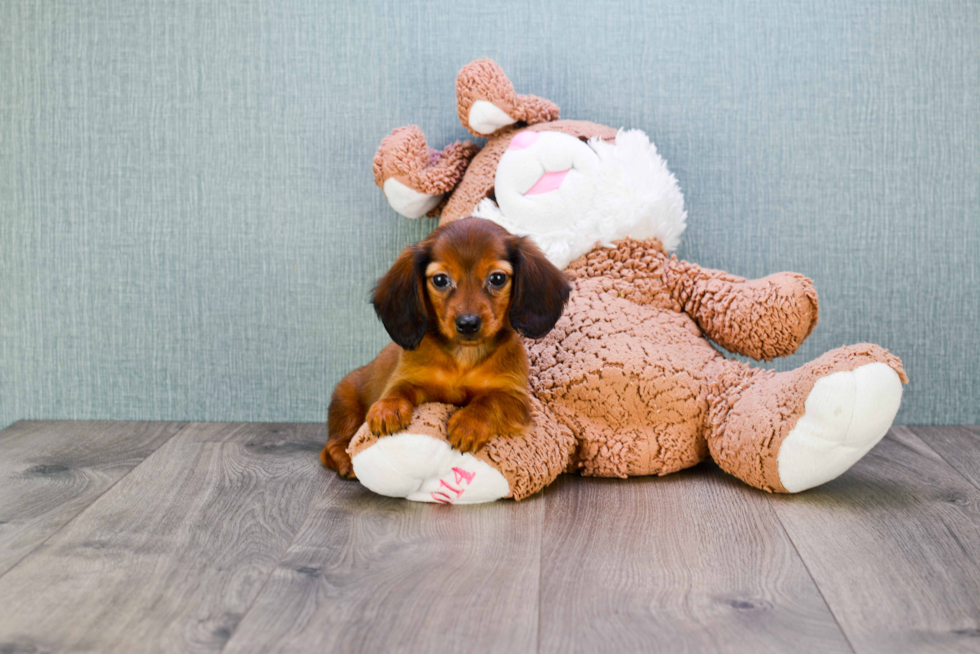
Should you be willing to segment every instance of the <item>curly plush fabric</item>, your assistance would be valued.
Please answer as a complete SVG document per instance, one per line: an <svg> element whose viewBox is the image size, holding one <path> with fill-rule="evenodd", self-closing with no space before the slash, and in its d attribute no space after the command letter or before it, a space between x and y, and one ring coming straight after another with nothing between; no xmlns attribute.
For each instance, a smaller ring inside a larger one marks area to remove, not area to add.
<svg viewBox="0 0 980 654"><path fill-rule="evenodd" d="M456 406L438 403L427 403L415 408L410 425L403 431L412 433L423 434L445 441L446 425L450 417L458 410ZM379 437L372 434L365 423L354 436L347 451L352 457L376 443Z"/></svg>
<svg viewBox="0 0 980 654"><path fill-rule="evenodd" d="M570 429L557 420L538 398L532 398L532 424L527 433L510 437L500 436L493 439L477 456L494 466L507 478L513 499L520 500L526 498L549 484L568 468L569 462L577 442Z"/></svg>
<svg viewBox="0 0 980 654"><path fill-rule="evenodd" d="M532 390L561 418L580 442L573 468L586 475L626 477L630 475L665 474L696 464L707 455L703 424L708 411L706 381L724 362L705 340L695 322L682 312L661 278L667 259L658 240L644 242L624 241L610 249L599 247L567 268L575 286L566 313L553 332L540 341L528 343Z"/></svg>
<svg viewBox="0 0 980 654"><path fill-rule="evenodd" d="M528 342L532 390L569 426L580 445L574 467L585 475L616 476L664 474L694 465L711 453L723 468L749 484L769 490L783 491L774 475L779 443L802 413L803 401L817 378L838 370L850 370L870 361L885 362L907 381L899 360L877 346L863 345L834 351L794 372L778 375L723 358L704 337L724 338L729 349L757 358L771 352L792 353L813 328L817 313L817 296L808 279L791 273L750 281L668 257L657 240L637 241L627 239L610 248L599 247L570 265L566 272L575 282L569 307L554 331L541 341ZM728 410L749 389L769 404L756 403L746 415Z"/></svg>
<svg viewBox="0 0 980 654"><path fill-rule="evenodd" d="M531 95L517 95L512 84L503 71L494 61L485 58L467 64L458 74L456 84L458 118L463 126L476 136L483 137L488 135L474 130L469 122L470 110L474 102L482 100L493 104L514 120L530 124L554 121L559 118L559 109L553 102Z"/></svg>
<svg viewBox="0 0 980 654"><path fill-rule="evenodd" d="M421 193L434 196L449 193L459 184L470 162L479 151L479 147L469 141L452 143L440 151L427 147L425 138L420 128L413 125L396 129L388 136L383 139L374 158L372 168L376 184L382 187L387 179L392 178ZM434 216L440 213L444 202L428 213Z"/></svg>
<svg viewBox="0 0 980 654"><path fill-rule="evenodd" d="M786 492L778 475L777 458L780 446L804 411L804 402L817 380L836 372L854 370L869 363L882 362L897 372L902 383L909 383L900 359L879 346L870 344L858 344L831 351L795 370L782 373L744 368L741 374L724 374L711 382L709 394L711 410L708 440L712 459L724 470L753 486L772 492Z"/></svg>
<svg viewBox="0 0 980 654"><path fill-rule="evenodd" d="M752 281L720 271L701 268L675 258L670 259L664 270L664 281L685 312L693 317L709 338L727 349L756 359L770 360L793 353L812 332L818 320L817 296L810 279L795 273L779 273Z"/></svg>

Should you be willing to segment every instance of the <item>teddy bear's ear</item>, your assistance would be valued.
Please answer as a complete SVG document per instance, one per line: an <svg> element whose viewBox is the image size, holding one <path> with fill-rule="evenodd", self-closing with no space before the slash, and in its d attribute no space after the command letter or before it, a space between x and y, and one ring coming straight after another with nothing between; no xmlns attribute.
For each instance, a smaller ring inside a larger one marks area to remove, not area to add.
<svg viewBox="0 0 980 654"><path fill-rule="evenodd" d="M391 206L400 214L411 219L437 213L443 202L444 196L452 191L462 178L469 163L480 149L472 142L456 142L439 151L427 147L425 137L420 129L414 125L396 129L388 136L384 138L374 158L373 169L376 184L382 188Z"/></svg>
<svg viewBox="0 0 980 654"><path fill-rule="evenodd" d="M517 95L512 84L498 65L489 58L472 61L461 69L456 82L458 116L463 126L476 136L488 137L499 130L518 122L533 124L556 120L559 116L559 109L553 102L531 95Z"/></svg>

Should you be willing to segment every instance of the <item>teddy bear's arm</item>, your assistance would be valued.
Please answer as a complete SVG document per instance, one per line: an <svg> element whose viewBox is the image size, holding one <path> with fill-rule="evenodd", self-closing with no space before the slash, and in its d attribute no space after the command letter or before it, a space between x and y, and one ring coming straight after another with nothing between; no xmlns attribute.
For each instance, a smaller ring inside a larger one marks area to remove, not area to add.
<svg viewBox="0 0 980 654"><path fill-rule="evenodd" d="M797 273L785 272L754 280L747 280L722 271L708 269L671 257L664 268L664 281L669 291L685 312L697 322L707 337L730 351L756 359L768 360L792 354L811 333L818 320L817 295L811 280Z"/></svg>
<svg viewBox="0 0 980 654"><path fill-rule="evenodd" d="M707 337L729 350L752 358L769 360L794 353L812 331L817 321L818 310L817 295L810 280L796 273L780 273L756 280L748 280L722 271L707 269L666 254L660 241L653 239L643 240L625 239L607 247L598 247L571 263L564 272L574 280L586 280L634 303L683 312L692 317Z"/></svg>

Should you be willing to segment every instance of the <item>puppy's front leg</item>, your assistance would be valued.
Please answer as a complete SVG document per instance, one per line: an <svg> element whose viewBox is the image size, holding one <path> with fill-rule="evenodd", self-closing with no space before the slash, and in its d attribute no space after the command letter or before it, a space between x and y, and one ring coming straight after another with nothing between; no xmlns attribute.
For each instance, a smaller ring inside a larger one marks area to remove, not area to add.
<svg viewBox="0 0 980 654"><path fill-rule="evenodd" d="M394 386L370 407L366 417L366 421L371 432L377 436L384 436L393 434L407 427L411 420L415 406L426 401L425 394L421 388L411 384L399 383Z"/></svg>
<svg viewBox="0 0 980 654"><path fill-rule="evenodd" d="M530 407L528 397L524 394L502 391L488 391L474 397L470 402L451 417L448 424L448 440L453 447L462 452L474 453L480 449L495 435L509 435L522 432L530 422Z"/></svg>

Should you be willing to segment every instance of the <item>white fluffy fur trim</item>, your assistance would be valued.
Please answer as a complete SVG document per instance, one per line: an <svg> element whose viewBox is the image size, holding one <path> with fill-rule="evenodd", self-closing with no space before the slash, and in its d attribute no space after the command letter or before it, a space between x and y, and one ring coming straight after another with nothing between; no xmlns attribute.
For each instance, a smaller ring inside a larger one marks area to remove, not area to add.
<svg viewBox="0 0 980 654"><path fill-rule="evenodd" d="M598 164L582 174L566 178L561 189L541 197L551 204L562 203L562 225L557 229L544 230L536 224L533 203L523 202L508 211L506 201L499 207L490 199L483 200L473 211L473 215L492 220L515 234L530 236L556 266L562 268L597 245L609 245L614 241L629 237L637 239L658 238L668 250L676 249L686 225L686 214L683 197L676 179L642 130L619 130L614 144L593 137L587 144L598 158ZM534 150L541 147L555 148L555 140L542 138L538 144L525 150L509 151L501 158L496 179L513 185L508 175L501 175L501 167L509 165L508 158L539 156ZM498 199L513 194L514 189L497 188ZM569 142L559 147L577 147ZM577 188L566 188L572 182Z"/></svg>

